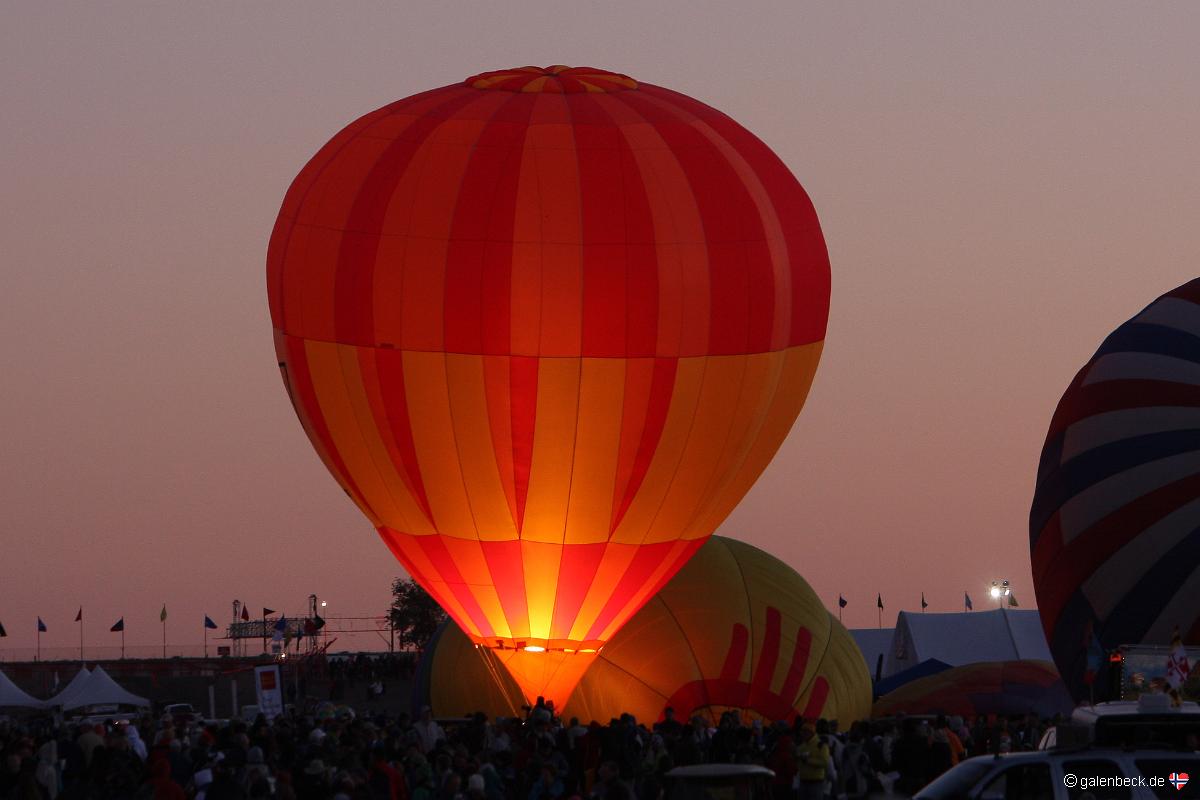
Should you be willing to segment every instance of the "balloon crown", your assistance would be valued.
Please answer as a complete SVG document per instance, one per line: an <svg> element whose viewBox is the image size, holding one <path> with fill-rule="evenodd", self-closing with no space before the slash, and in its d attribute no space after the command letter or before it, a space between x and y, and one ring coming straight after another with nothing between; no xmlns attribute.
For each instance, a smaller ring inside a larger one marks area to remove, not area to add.
<svg viewBox="0 0 1200 800"><path fill-rule="evenodd" d="M473 88L532 93L580 93L584 92L603 93L638 89L637 81L625 75L591 67L570 67L562 65L554 65L546 67L529 66L486 72L468 78L465 83Z"/></svg>

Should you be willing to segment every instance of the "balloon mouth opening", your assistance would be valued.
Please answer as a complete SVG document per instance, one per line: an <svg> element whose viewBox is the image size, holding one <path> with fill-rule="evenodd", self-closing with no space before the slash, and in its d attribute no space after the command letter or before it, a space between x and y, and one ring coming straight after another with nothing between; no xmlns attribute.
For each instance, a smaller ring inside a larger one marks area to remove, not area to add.
<svg viewBox="0 0 1200 800"><path fill-rule="evenodd" d="M603 640L547 639L538 637L500 638L468 634L475 648L479 648L506 653L516 651L520 652L539 653L594 654L600 652L607 642Z"/></svg>

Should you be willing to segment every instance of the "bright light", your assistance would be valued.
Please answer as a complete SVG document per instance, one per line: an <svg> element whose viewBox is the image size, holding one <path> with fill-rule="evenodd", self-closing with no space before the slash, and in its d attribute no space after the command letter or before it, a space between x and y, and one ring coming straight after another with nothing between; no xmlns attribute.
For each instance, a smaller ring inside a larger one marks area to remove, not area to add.
<svg viewBox="0 0 1200 800"><path fill-rule="evenodd" d="M327 601L321 601L321 606L322 608L327 607Z"/></svg>
<svg viewBox="0 0 1200 800"><path fill-rule="evenodd" d="M523 649L527 652L544 652L545 648L540 646L532 645L531 646L527 646Z"/></svg>
<svg viewBox="0 0 1200 800"><path fill-rule="evenodd" d="M1001 595L1001 589L997 586L993 586L990 591L991 596L994 598L999 598Z"/></svg>

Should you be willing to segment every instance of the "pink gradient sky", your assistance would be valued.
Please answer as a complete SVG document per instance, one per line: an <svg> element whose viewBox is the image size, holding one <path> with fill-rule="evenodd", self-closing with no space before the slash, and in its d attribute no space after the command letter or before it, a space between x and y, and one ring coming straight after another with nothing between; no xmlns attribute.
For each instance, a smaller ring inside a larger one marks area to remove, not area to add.
<svg viewBox="0 0 1200 800"><path fill-rule="evenodd" d="M982 606L987 581L1008 576L1023 605L1032 605L1026 520L1038 453L1058 395L1107 332L1160 293L1196 276L1200 242L1198 6L1188 4L730 3L671 0L639 3L357 3L349 6L237 4L17 4L0 27L0 592L1 651L33 647L37 614L49 624L43 647L76 646L75 610L84 605L90 644L119 645L107 626L124 614L130 645L159 643L158 609L168 603L171 644L199 644L202 613L225 623L232 598L297 613L311 591L329 599L332 613L379 613L399 567L319 462L291 410L274 361L264 283L264 249L285 188L309 156L344 123L393 99L490 69L527 64L591 64L678 89L730 113L774 148L807 188L822 219L834 270L828 343L808 405L774 463L722 528L791 562L831 605L845 592L848 626L874 626L876 590L894 611L917 608L922 589L934 610L960 610L964 589Z"/></svg>

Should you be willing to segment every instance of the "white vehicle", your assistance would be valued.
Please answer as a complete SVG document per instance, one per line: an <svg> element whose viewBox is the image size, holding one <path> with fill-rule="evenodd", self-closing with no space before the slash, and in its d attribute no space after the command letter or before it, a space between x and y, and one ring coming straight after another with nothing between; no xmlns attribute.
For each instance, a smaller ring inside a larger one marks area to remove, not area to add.
<svg viewBox="0 0 1200 800"><path fill-rule="evenodd" d="M970 758L955 766L914 795L914 800L1089 800L1152 800L1156 798L1177 798L1200 797L1200 753L1171 750L1125 750L1105 748L1083 748L1027 752Z"/></svg>
<svg viewBox="0 0 1200 800"><path fill-rule="evenodd" d="M203 716L195 710L193 706L189 703L174 703L166 705L163 709L163 715L169 717L175 725L198 724L202 724L203 720Z"/></svg>
<svg viewBox="0 0 1200 800"><path fill-rule="evenodd" d="M1169 697L1161 694L1144 694L1136 701L1118 701L1078 707L1072 714L1070 722L1047 730L1038 745L1039 750L1067 747L1096 746L1130 748L1200 749L1200 705L1193 702L1185 702L1178 706L1173 705Z"/></svg>

